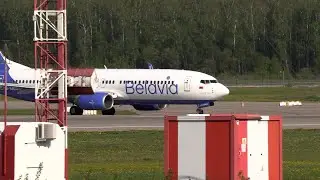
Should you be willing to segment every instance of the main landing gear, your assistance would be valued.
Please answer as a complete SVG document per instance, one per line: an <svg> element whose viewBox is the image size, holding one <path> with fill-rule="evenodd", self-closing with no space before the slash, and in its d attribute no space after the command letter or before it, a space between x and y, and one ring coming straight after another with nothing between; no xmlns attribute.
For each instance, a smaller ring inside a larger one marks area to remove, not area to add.
<svg viewBox="0 0 320 180"><path fill-rule="evenodd" d="M199 114L203 114L204 113L203 109L199 108L197 108L196 113Z"/></svg>
<svg viewBox="0 0 320 180"><path fill-rule="evenodd" d="M115 108L113 107L107 110L102 110L102 115L114 115L115 113Z"/></svg>
<svg viewBox="0 0 320 180"><path fill-rule="evenodd" d="M83 109L79 108L81 107L76 106L72 106L70 109L70 114L73 115L83 115Z"/></svg>
<svg viewBox="0 0 320 180"><path fill-rule="evenodd" d="M83 115L83 109L80 108L80 107L73 105L70 109L70 114L73 115ZM111 108L107 110L102 110L101 113L102 111L102 115L115 115L115 111L116 112L114 107Z"/></svg>

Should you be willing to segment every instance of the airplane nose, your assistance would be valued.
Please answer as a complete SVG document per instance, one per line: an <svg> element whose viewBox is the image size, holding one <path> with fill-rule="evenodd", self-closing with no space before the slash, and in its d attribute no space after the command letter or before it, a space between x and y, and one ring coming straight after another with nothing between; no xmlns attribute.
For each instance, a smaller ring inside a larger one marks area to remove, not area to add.
<svg viewBox="0 0 320 180"><path fill-rule="evenodd" d="M223 85L223 91L222 89L223 93L222 91L223 96L229 95L230 91L229 90L226 86Z"/></svg>
<svg viewBox="0 0 320 180"><path fill-rule="evenodd" d="M222 84L220 84L218 89L219 89L217 94L220 98L229 94L230 92L228 88Z"/></svg>

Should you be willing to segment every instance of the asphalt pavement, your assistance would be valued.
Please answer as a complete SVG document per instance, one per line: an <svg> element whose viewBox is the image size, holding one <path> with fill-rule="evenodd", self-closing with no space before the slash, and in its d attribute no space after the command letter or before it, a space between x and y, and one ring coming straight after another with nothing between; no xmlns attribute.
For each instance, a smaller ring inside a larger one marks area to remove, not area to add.
<svg viewBox="0 0 320 180"><path fill-rule="evenodd" d="M182 115L195 113L196 107L191 105L170 105L167 109L159 111L136 111L130 106L124 106L116 107L117 111L126 110L130 110L135 111L139 115L122 115L108 116L96 115L68 116L68 127L69 131L97 131L119 130L154 129L163 129L163 123L164 115ZM225 113L240 114L244 113L266 115L282 115L283 119L283 128L309 128L316 129L320 128L320 103L304 103L300 106L286 107L280 107L279 103L271 102L225 102L221 101L216 103L214 107L205 108L205 113ZM7 106L11 109L29 109L34 107L34 103L19 101L10 101ZM8 121L33 121L35 120L34 116L8 116ZM0 108L4 108L1 103Z"/></svg>

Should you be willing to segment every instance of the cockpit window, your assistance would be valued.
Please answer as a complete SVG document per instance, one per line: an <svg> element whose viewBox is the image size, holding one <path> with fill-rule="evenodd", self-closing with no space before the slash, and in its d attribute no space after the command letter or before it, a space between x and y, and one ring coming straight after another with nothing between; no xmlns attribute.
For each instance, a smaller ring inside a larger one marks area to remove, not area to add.
<svg viewBox="0 0 320 180"><path fill-rule="evenodd" d="M201 80L200 83L205 84L218 83L218 81L216 80Z"/></svg>

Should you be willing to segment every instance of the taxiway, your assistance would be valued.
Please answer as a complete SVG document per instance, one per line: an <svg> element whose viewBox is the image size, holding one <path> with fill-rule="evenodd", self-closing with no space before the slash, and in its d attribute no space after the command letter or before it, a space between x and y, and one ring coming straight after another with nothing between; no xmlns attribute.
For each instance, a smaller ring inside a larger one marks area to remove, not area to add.
<svg viewBox="0 0 320 180"><path fill-rule="evenodd" d="M163 129L163 119L165 114L170 115L180 115L191 114L195 112L195 106L187 105L171 105L166 110L156 111L136 111L130 106L124 106L116 107L117 110L130 110L135 111L140 115L126 115L104 116L100 115L92 116L82 115L84 116L68 116L68 127L69 131L97 131L120 130L152 129ZM265 115L283 115L283 128L305 128L320 129L320 103L303 103L302 106L284 107L280 107L279 103L271 102L226 102L220 101L222 102L217 102L214 108L205 108L205 113L245 113ZM8 104L10 109L29 109L34 107L34 103L18 101L10 101ZM34 121L34 116L8 116L8 121Z"/></svg>

